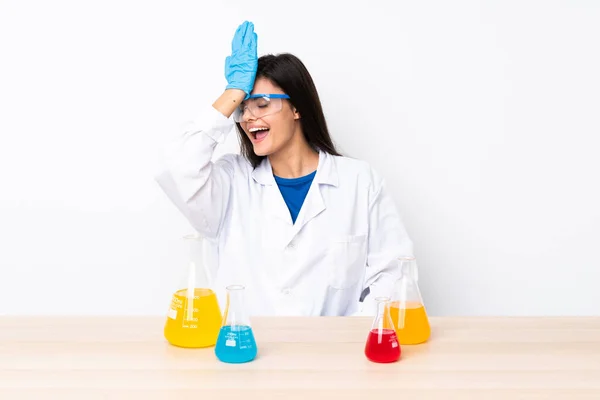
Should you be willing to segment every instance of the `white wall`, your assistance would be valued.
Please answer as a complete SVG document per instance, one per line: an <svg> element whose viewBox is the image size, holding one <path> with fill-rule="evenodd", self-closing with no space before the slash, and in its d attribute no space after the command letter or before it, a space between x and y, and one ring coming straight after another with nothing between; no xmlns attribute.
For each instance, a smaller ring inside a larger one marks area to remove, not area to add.
<svg viewBox="0 0 600 400"><path fill-rule="evenodd" d="M190 228L152 180L161 149L182 124L219 95L224 87L223 65L236 26L245 19L255 21L260 53L289 51L299 56L308 66L318 86L334 138L345 154L368 160L385 175L415 244L421 272L421 286L430 315L600 315L600 254L599 116L600 102L600 3L591 1L470 1L400 2L394 1L344 2L343 8L325 1L284 2L280 1L174 2L122 1L2 1L0 5L0 314L164 314L183 260L178 241ZM219 154L238 149L233 134Z"/></svg>

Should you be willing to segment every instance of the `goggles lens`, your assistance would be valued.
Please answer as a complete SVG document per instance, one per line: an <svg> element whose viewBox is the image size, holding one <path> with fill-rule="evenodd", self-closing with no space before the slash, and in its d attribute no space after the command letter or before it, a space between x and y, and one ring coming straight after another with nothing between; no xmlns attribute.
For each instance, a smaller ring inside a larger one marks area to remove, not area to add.
<svg viewBox="0 0 600 400"><path fill-rule="evenodd" d="M234 122L245 122L249 120L262 118L263 117L274 114L282 110L283 103L283 99L289 99L289 95L279 94L254 94L244 101L236 110L233 115Z"/></svg>

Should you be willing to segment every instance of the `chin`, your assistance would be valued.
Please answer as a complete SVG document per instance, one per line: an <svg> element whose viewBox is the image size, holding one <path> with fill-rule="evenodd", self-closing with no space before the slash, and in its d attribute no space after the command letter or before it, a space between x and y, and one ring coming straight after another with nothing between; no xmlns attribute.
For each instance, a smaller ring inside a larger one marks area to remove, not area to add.
<svg viewBox="0 0 600 400"><path fill-rule="evenodd" d="M272 154L272 150L271 152L270 149L258 148L254 147L254 153L258 156L268 156Z"/></svg>

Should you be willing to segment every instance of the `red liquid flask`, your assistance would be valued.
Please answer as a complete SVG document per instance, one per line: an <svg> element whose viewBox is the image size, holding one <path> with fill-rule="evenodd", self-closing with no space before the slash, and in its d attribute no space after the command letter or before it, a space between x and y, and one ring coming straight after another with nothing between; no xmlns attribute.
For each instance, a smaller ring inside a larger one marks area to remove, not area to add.
<svg viewBox="0 0 600 400"><path fill-rule="evenodd" d="M384 297L382 298L377 298L378 303L377 308L377 314L374 320L365 345L365 355L370 361L380 363L390 363L399 360L401 355L401 349L389 312L389 298Z"/></svg>

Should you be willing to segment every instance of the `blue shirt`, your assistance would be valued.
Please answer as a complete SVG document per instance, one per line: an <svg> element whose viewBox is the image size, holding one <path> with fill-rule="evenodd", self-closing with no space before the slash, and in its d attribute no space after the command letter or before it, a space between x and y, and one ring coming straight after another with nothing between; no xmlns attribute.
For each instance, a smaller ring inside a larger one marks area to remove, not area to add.
<svg viewBox="0 0 600 400"><path fill-rule="evenodd" d="M290 212L294 224L316 173L316 170L313 173L299 178L283 178L276 176L274 176L276 182Z"/></svg>

